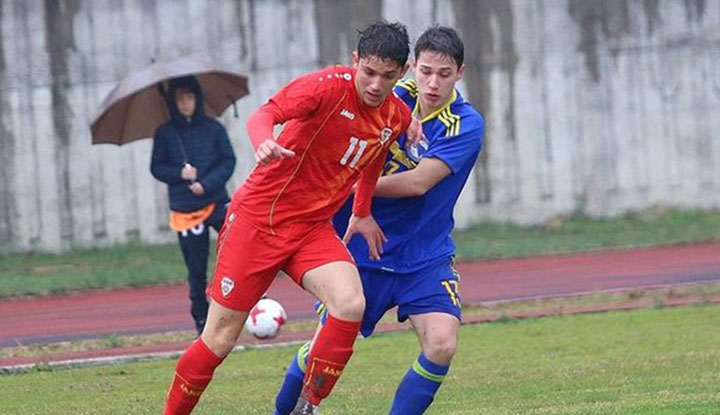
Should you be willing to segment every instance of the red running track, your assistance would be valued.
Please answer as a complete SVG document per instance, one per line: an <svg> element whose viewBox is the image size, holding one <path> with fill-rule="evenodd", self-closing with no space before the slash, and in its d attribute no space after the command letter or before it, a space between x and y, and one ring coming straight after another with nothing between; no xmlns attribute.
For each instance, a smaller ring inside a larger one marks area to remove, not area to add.
<svg viewBox="0 0 720 415"><path fill-rule="evenodd" d="M464 304L563 296L599 291L620 290L710 282L720 282L720 243L701 244L599 252L581 254L487 261L457 265L462 276L461 294ZM100 337L111 334L154 333L192 329L189 312L189 302L184 285L175 286L86 292L65 296L15 300L0 302L0 347L43 343ZM313 316L312 297L286 278L278 278L268 293L283 304L291 320L307 319Z"/></svg>

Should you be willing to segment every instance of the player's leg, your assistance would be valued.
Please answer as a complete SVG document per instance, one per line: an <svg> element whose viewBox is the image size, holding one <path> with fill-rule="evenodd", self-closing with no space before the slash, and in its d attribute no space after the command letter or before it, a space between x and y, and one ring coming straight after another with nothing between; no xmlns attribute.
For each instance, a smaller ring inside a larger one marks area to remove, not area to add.
<svg viewBox="0 0 720 415"><path fill-rule="evenodd" d="M186 415L191 413L213 376L215 370L230 352L241 330L248 313L235 311L224 307L211 300L207 321L202 335L192 343L181 356L177 363L174 377L168 393L164 413L166 415Z"/></svg>
<svg viewBox="0 0 720 415"><path fill-rule="evenodd" d="M307 361L312 340L301 346L293 357L287 370L282 384L276 396L275 403L275 410L273 415L289 415L296 405L302 390L303 382L307 368ZM322 321L316 330L314 338L317 337L322 326Z"/></svg>
<svg viewBox="0 0 720 415"><path fill-rule="evenodd" d="M333 262L308 271L303 278L303 287L325 303L328 311L327 321L321 329L310 350L307 369L301 394L303 399L315 406L319 405L321 401L329 395L353 352L353 346L360 329L365 303L357 270L351 262Z"/></svg>
<svg viewBox="0 0 720 415"><path fill-rule="evenodd" d="M207 282L206 276L209 245L209 232L206 225L203 223L195 227L178 233L179 242L185 263L188 270L189 297L191 301L191 312L197 333L201 333L207 317L208 309L208 304L205 291Z"/></svg>
<svg viewBox="0 0 720 415"><path fill-rule="evenodd" d="M285 269L288 275L323 302L327 306L328 316L326 323L320 331L310 351L304 385L298 405L317 406L321 400L328 396L342 372L353 351L353 345L358 334L365 305L359 274L352 258L342 242L336 236L330 222L315 230L303 240L301 247L293 256ZM292 413L313 413L296 409Z"/></svg>
<svg viewBox="0 0 720 415"><path fill-rule="evenodd" d="M254 228L239 220L232 221L232 216L220 233L217 263L213 280L207 288L212 298L205 327L201 335L183 354L177 363L176 370L167 398L164 415L187 415L192 411L211 379L215 370L232 349L241 331L249 311L267 289L280 267L275 249L269 250L262 234Z"/></svg>
<svg viewBox="0 0 720 415"><path fill-rule="evenodd" d="M390 411L390 415L423 415L432 402L447 373L456 349L459 321L452 315L440 313L430 313L409 317L421 343L421 352L417 359L408 370L398 387Z"/></svg>
<svg viewBox="0 0 720 415"><path fill-rule="evenodd" d="M403 295L398 314L401 319L409 317L418 337L422 352L408 370L398 387L390 411L390 415L423 415L432 402L446 375L457 347L457 340L461 314L459 297L457 291L458 276L448 265L423 271L405 281L407 289Z"/></svg>
<svg viewBox="0 0 720 415"><path fill-rule="evenodd" d="M360 269L360 275L366 302L366 306L363 316L361 332L364 337L370 336L378 322L387 310L395 306L393 299L393 292L397 279L395 275L384 271L366 270ZM305 343L293 357L288 368L282 385L276 397L276 407L274 415L289 415L296 404L300 395L307 366L307 359L309 352L309 343ZM327 307L318 300L315 305L320 319L320 324L315 334L317 336L322 325L327 319Z"/></svg>

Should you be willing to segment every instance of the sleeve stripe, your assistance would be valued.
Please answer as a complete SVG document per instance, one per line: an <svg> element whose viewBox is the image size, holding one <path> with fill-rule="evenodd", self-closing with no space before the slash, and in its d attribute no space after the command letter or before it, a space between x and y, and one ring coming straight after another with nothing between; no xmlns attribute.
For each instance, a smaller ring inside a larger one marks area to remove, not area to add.
<svg viewBox="0 0 720 415"><path fill-rule="evenodd" d="M458 135L460 131L460 116L451 112L449 106L439 114L438 118L446 125L447 129L445 136L451 136Z"/></svg>
<svg viewBox="0 0 720 415"><path fill-rule="evenodd" d="M418 90L416 81L413 79L405 79L407 80L402 80L397 82L396 85L405 89L409 92L411 96L416 97L417 95Z"/></svg>

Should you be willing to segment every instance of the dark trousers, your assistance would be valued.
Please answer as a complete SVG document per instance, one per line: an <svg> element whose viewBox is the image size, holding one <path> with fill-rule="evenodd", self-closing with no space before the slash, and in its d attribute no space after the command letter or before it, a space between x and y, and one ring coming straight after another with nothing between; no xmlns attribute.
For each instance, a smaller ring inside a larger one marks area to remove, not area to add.
<svg viewBox="0 0 720 415"><path fill-rule="evenodd" d="M213 227L218 233L223 224L227 209L226 202L222 201L217 203L214 212L203 223L194 228L178 233L179 243L188 271L189 295L191 302L191 312L198 335L202 332L208 314L208 303L205 291L207 283L207 266L209 251L209 227Z"/></svg>

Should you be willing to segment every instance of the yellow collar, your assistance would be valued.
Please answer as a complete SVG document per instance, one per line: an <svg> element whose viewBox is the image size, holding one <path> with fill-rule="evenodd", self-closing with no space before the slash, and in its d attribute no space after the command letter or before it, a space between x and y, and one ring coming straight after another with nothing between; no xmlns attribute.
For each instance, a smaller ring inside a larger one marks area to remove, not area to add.
<svg viewBox="0 0 720 415"><path fill-rule="evenodd" d="M427 116L420 121L423 123L431 119L436 117L443 111L451 105L457 98L457 92L454 88L451 98L437 110ZM413 117L419 114L419 108L420 98L418 97L412 113Z"/></svg>

